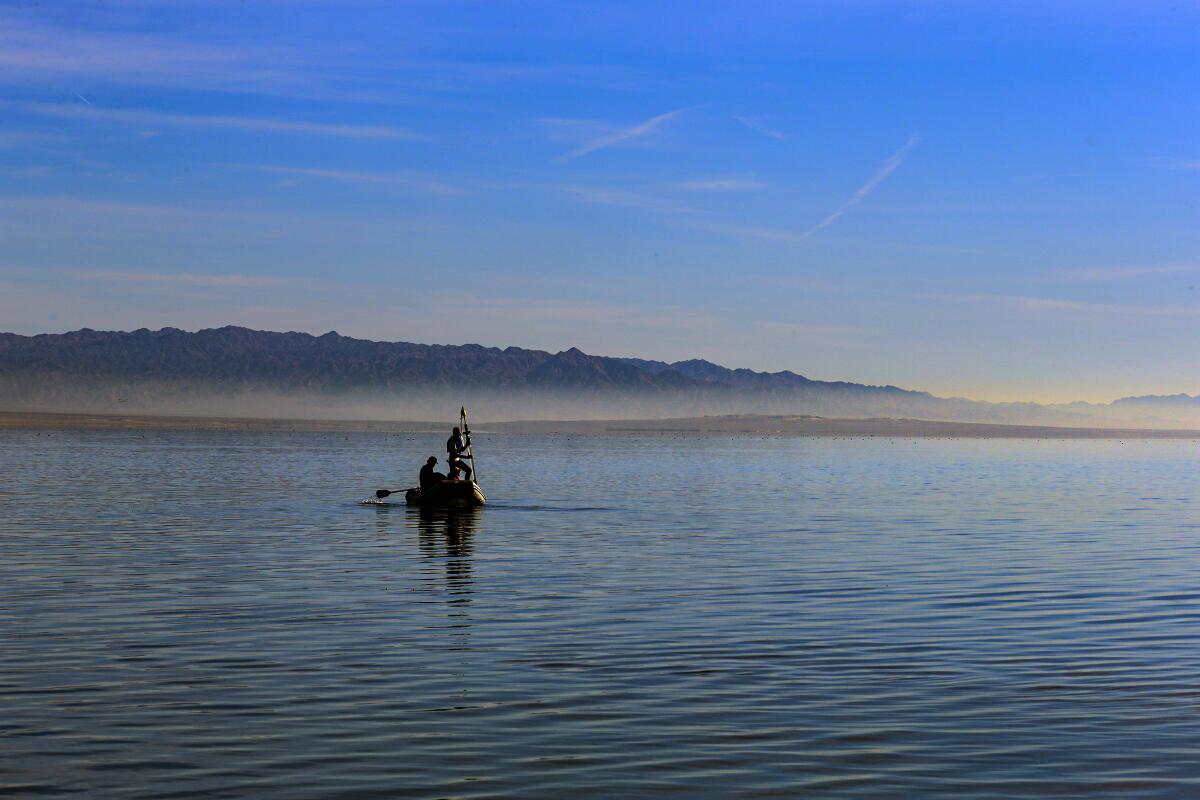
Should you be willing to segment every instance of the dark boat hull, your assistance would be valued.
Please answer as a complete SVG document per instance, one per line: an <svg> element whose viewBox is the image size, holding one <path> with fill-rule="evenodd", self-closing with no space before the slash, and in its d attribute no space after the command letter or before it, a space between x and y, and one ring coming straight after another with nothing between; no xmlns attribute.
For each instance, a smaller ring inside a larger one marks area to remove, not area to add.
<svg viewBox="0 0 1200 800"><path fill-rule="evenodd" d="M406 504L420 506L483 506L486 502L486 498L479 486L472 481L443 481L425 490L415 488L407 490L405 494Z"/></svg>

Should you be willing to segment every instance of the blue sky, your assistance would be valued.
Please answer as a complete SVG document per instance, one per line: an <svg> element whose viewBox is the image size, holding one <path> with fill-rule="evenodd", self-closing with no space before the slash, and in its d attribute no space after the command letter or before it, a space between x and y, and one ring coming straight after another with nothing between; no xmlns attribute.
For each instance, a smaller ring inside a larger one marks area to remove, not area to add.
<svg viewBox="0 0 1200 800"><path fill-rule="evenodd" d="M246 326L441 343L475 342L670 359L704 357L725 364L903 386L983 399L1104 400L1131 393L1200 393L1200 7L1189 3L879 3L522 3L112 1L0 5L0 329L22 333L98 328Z"/></svg>

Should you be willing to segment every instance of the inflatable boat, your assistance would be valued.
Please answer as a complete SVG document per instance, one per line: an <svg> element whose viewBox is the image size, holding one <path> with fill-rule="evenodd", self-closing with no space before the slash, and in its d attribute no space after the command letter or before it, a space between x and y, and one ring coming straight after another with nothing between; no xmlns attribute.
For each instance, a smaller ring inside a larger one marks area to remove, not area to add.
<svg viewBox="0 0 1200 800"><path fill-rule="evenodd" d="M484 506L487 500L480 487L473 481L459 480L461 481L444 480L425 490L418 488L408 489L405 494L405 500L408 505L423 506Z"/></svg>

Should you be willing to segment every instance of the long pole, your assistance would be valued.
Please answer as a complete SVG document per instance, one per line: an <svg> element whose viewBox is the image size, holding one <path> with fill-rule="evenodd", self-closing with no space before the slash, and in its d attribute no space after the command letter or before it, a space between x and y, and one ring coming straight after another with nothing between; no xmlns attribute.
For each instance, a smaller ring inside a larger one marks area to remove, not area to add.
<svg viewBox="0 0 1200 800"><path fill-rule="evenodd" d="M471 461L472 475L472 479L474 483L478 484L478 475L476 463L473 454L473 449L470 443L469 429L467 421L467 413L464 405L460 409L460 425L468 442L467 447L467 458Z"/></svg>

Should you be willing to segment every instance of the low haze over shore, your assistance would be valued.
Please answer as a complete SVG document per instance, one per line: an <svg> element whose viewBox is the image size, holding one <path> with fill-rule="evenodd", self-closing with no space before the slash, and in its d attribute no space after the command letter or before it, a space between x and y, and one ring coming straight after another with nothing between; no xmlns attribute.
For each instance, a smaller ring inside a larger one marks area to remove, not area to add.
<svg viewBox="0 0 1200 800"><path fill-rule="evenodd" d="M620 435L625 433L666 434L841 437L1103 439L1200 439L1200 430L1166 429L1116 429L961 423L907 419L834 419L809 416L740 415L730 416L643 420L556 420L498 421L476 426L479 433ZM121 430L292 432L371 432L385 434L412 433L445 433L447 422L431 421L341 420L240 418L97 414L65 414L0 411L0 428L38 430Z"/></svg>

